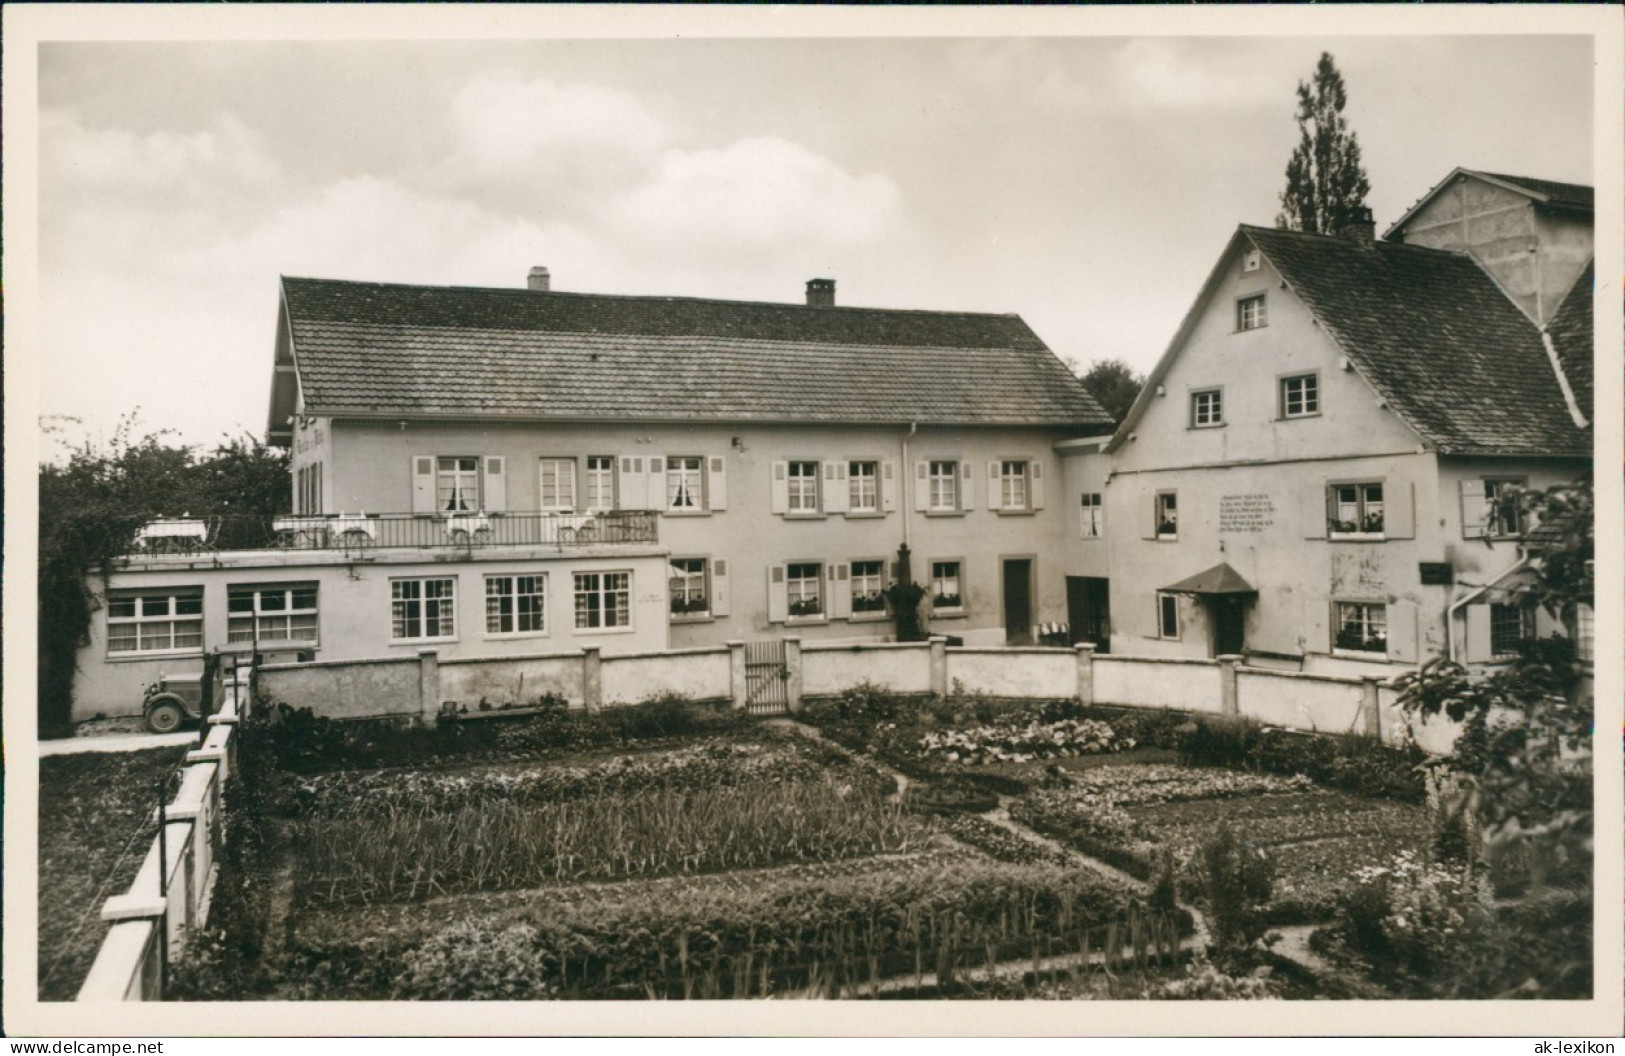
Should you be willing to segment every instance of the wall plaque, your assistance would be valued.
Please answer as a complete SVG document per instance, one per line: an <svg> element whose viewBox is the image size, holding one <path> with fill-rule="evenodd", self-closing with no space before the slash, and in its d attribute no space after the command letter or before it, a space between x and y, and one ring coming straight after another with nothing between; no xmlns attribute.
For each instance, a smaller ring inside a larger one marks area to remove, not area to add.
<svg viewBox="0 0 1625 1056"><path fill-rule="evenodd" d="M1266 493L1251 493L1247 494L1221 496L1219 510L1219 529L1221 533L1260 533L1273 525L1274 506L1272 497Z"/></svg>

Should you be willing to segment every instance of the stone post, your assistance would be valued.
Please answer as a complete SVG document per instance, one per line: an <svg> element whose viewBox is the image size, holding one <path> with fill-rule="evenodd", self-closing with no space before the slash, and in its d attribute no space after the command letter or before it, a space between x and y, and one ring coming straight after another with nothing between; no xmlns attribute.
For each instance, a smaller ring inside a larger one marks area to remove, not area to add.
<svg viewBox="0 0 1625 1056"><path fill-rule="evenodd" d="M1379 685L1383 680L1381 676L1363 675L1362 682L1361 716L1363 720L1363 732L1380 740L1382 735L1380 709Z"/></svg>
<svg viewBox="0 0 1625 1056"><path fill-rule="evenodd" d="M586 709L591 712L598 712L602 706L602 664L600 647L590 646L584 648L583 667L583 702Z"/></svg>
<svg viewBox="0 0 1625 1056"><path fill-rule="evenodd" d="M730 656L730 687L733 709L744 710L748 705L748 686L745 647L744 641L731 640L726 642Z"/></svg>
<svg viewBox="0 0 1625 1056"><path fill-rule="evenodd" d="M1237 682L1237 668L1245 657L1235 654L1228 654L1217 657L1220 666L1221 688L1221 711L1224 716L1235 719L1240 716Z"/></svg>
<svg viewBox="0 0 1625 1056"><path fill-rule="evenodd" d="M440 683L438 671L438 651L433 649L419 649L418 654L420 669L419 689L420 701L420 724L429 725L437 722L440 709Z"/></svg>
<svg viewBox="0 0 1625 1056"><path fill-rule="evenodd" d="M1077 666L1076 681L1077 700L1080 706L1088 707L1095 703L1093 668L1093 659L1097 646L1093 643L1078 643L1074 646Z"/></svg>
<svg viewBox="0 0 1625 1056"><path fill-rule="evenodd" d="M801 710L803 690L803 671L801 641L800 637L789 637L784 640L787 709L791 713Z"/></svg>
<svg viewBox="0 0 1625 1056"><path fill-rule="evenodd" d="M936 699L946 698L948 690L947 661L946 652L947 636L931 636L929 640L929 682L931 692Z"/></svg>

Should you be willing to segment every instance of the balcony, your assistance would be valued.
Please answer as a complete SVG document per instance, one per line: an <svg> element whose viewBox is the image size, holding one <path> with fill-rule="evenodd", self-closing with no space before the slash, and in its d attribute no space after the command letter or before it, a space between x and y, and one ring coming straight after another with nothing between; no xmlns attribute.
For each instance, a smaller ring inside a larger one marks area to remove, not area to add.
<svg viewBox="0 0 1625 1056"><path fill-rule="evenodd" d="M324 551L349 555L380 550L451 550L468 552L493 548L553 548L561 551L610 545L658 543L658 515L648 511L608 511L594 514L522 513L285 515L271 516L228 516L153 521L141 529L126 556L192 556L235 551Z"/></svg>

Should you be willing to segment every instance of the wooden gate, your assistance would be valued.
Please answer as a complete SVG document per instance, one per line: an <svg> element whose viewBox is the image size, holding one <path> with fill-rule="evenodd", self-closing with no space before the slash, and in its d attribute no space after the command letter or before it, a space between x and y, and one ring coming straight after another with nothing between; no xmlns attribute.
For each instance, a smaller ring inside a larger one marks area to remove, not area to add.
<svg viewBox="0 0 1625 1056"><path fill-rule="evenodd" d="M788 710L788 672L785 643L782 639L757 642L748 642L745 647L746 671L746 706L748 713L755 715L785 714Z"/></svg>

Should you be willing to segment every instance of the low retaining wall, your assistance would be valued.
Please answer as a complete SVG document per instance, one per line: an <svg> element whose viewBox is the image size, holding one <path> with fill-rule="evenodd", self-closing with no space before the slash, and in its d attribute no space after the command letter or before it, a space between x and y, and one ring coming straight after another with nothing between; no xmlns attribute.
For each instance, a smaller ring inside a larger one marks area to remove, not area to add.
<svg viewBox="0 0 1625 1056"><path fill-rule="evenodd" d="M998 699L1044 699L1244 717L1270 725L1311 732L1380 734L1387 743L1401 743L1409 730L1426 750L1439 754L1450 751L1458 726L1444 719L1410 721L1396 708L1396 692L1379 678L1317 675L1242 666L1242 658L1184 659L1095 654L1092 645L1067 648L949 647L941 637L918 643L803 644L797 639L785 640L787 695L792 711L805 699L832 698L867 683L905 694L944 696L954 692L975 693ZM432 649L415 658L268 666L259 671L260 687L270 698L336 718L409 716L432 722L447 702L472 711L482 699L493 705L530 703L547 694L561 697L574 707L623 706L666 696L745 707L748 695L745 644L602 657L596 649L530 656L440 661Z"/></svg>
<svg viewBox="0 0 1625 1056"><path fill-rule="evenodd" d="M179 789L166 809L162 835L155 837L139 872L126 893L107 899L100 914L111 926L75 1000L96 1002L161 1000L167 968L181 956L188 934L205 924L222 835L221 798L224 785L235 766L235 726L238 720L238 704L229 697L219 713L209 717L210 728L201 747L189 752Z"/></svg>

